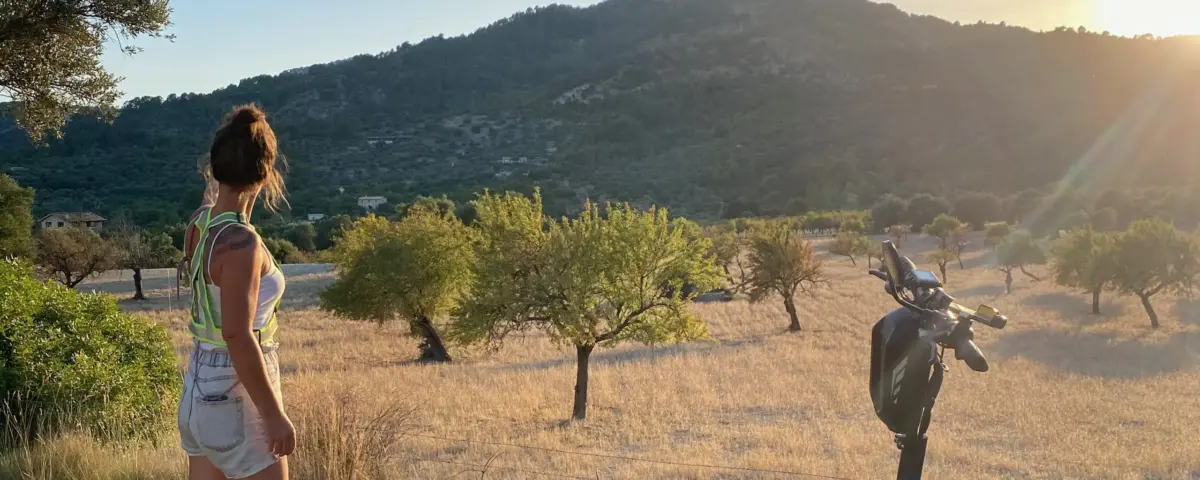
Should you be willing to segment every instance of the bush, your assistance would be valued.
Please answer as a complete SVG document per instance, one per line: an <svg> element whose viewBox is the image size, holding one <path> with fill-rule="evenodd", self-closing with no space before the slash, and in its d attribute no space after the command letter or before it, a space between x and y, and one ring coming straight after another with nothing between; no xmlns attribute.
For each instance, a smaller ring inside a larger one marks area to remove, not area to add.
<svg viewBox="0 0 1200 480"><path fill-rule="evenodd" d="M306 261L306 256L303 256L298 248L288 240L273 238L264 238L263 242L268 250L278 263L285 264L302 263Z"/></svg>
<svg viewBox="0 0 1200 480"><path fill-rule="evenodd" d="M37 432L45 435L60 427L81 428L96 436L110 438L152 435L174 411L173 398L180 389L180 377L176 369L172 347L164 328L152 322L121 312L111 298L98 294L79 293L53 282L40 282L34 279L31 266L5 260L0 265L0 350L0 417L0 430L27 438Z"/></svg>
<svg viewBox="0 0 1200 480"><path fill-rule="evenodd" d="M929 194L919 194L912 197L908 202L907 215L908 219L908 223L914 226L923 226L932 222L937 216L951 213L951 205L948 201L941 197L937 197Z"/></svg>

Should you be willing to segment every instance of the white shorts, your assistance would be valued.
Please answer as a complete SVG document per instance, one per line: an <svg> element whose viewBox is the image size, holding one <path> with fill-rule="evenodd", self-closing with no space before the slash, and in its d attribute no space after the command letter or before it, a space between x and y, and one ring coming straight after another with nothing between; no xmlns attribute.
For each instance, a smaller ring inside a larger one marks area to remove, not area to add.
<svg viewBox="0 0 1200 480"><path fill-rule="evenodd" d="M269 451L264 431L264 422L260 413L238 379L227 350L222 348L206 350L197 345L189 360L178 411L178 423L182 447L189 456L205 457L230 479L246 478L274 465L279 459ZM280 391L278 355L276 346L264 346L263 354L272 388L278 397Z"/></svg>

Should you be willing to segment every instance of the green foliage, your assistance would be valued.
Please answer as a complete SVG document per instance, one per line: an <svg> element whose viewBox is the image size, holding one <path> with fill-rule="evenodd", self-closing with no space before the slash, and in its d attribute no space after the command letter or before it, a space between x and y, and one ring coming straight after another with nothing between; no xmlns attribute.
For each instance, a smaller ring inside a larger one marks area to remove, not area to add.
<svg viewBox="0 0 1200 480"><path fill-rule="evenodd" d="M316 228L311 223L300 223L291 227L287 233L287 240L294 244L299 249L308 252L312 252L316 250Z"/></svg>
<svg viewBox="0 0 1200 480"><path fill-rule="evenodd" d="M455 203L444 195L438 198L423 196L419 196L411 202L398 204L395 208L396 214L402 217L409 215L413 209L418 209L438 212L442 215L451 215L456 213L456 208Z"/></svg>
<svg viewBox="0 0 1200 480"><path fill-rule="evenodd" d="M725 275L726 292L733 295L743 292L748 274L748 267L743 260L744 243L741 237L735 230L733 224L726 224L706 227L702 231L703 236L707 238L711 244L709 255L713 260L715 265L721 269Z"/></svg>
<svg viewBox="0 0 1200 480"><path fill-rule="evenodd" d="M835 238L829 249L830 252L836 255L848 257L851 261L853 265L857 265L855 258L865 256L871 249L873 245L871 241L861 234L855 231L844 231Z"/></svg>
<svg viewBox="0 0 1200 480"><path fill-rule="evenodd" d="M793 332L801 329L794 304L795 294L809 292L825 282L823 266L819 259L815 257L812 244L803 238L792 233L790 226L787 222L773 222L753 231L749 243L749 262L752 273L747 282L749 297L752 302L761 302L775 295L781 296L792 321L790 328Z"/></svg>
<svg viewBox="0 0 1200 480"><path fill-rule="evenodd" d="M175 411L173 398L181 388L173 348L164 327L149 320L123 313L109 297L99 294L82 294L53 283L36 281L27 265L10 261L0 261L0 355L0 410L10 414L0 416L0 429L30 435L30 430L81 427L93 434L108 437L152 436L161 431L165 422Z"/></svg>
<svg viewBox="0 0 1200 480"><path fill-rule="evenodd" d="M1076 288L1095 296L1094 313L1099 313L1099 294L1112 282L1116 267L1113 236L1095 232L1091 227L1073 230L1058 240L1051 250L1055 283L1065 287Z"/></svg>
<svg viewBox="0 0 1200 480"><path fill-rule="evenodd" d="M7 175L0 174L0 259L12 257L31 257L34 252L34 244L32 233L33 218L31 212L31 206L36 198L32 189L22 188L17 182Z"/></svg>
<svg viewBox="0 0 1200 480"><path fill-rule="evenodd" d="M119 266L124 269L169 268L174 267L183 253L172 245L170 237L163 233L152 235L142 231L129 234L115 237L112 240L120 253Z"/></svg>
<svg viewBox="0 0 1200 480"><path fill-rule="evenodd" d="M269 237L263 238L264 245L277 262L281 264L300 263L303 261L303 257L299 249L288 240Z"/></svg>
<svg viewBox="0 0 1200 480"><path fill-rule="evenodd" d="M871 208L871 218L874 224L879 228L902 224L908 219L907 213L908 205L904 199L891 194L886 194Z"/></svg>
<svg viewBox="0 0 1200 480"><path fill-rule="evenodd" d="M840 225L840 231L860 234L866 231L866 226L861 218L851 217L844 220L843 219Z"/></svg>
<svg viewBox="0 0 1200 480"><path fill-rule="evenodd" d="M42 230L38 236L38 249L36 261L39 271L44 275L50 277L68 287L74 287L87 278L116 267L121 259L121 252L112 244L90 230L80 228L69 227Z"/></svg>
<svg viewBox="0 0 1200 480"><path fill-rule="evenodd" d="M339 215L331 217L327 217L316 222L314 226L315 230L314 247L315 250L326 250L333 247L335 238L342 234L343 231L347 229L352 225L353 221L348 215Z"/></svg>
<svg viewBox="0 0 1200 480"><path fill-rule="evenodd" d="M922 228L925 235L936 237L940 239L940 247L944 249L951 249L950 240L965 233L966 227L960 220L948 214L940 214Z"/></svg>
<svg viewBox="0 0 1200 480"><path fill-rule="evenodd" d="M1120 293L1140 297L1154 328L1158 328L1158 320L1150 302L1152 297L1164 291L1183 289L1195 269L1197 250L1196 240L1178 231L1170 224L1160 218L1134 221L1126 231L1117 236L1114 247L1114 261L1113 284Z"/></svg>
<svg viewBox="0 0 1200 480"><path fill-rule="evenodd" d="M356 222L352 235L371 234L370 242L360 242L358 238L337 246L346 252L337 259L339 278L329 289L320 294L324 308L353 319L385 322L397 319L411 321L443 317L456 307L472 282L473 255L471 231L451 217L421 210L416 210L397 222L390 222L380 217L369 217Z"/></svg>
<svg viewBox="0 0 1200 480"><path fill-rule="evenodd" d="M140 36L158 37L167 24L170 11L167 0L130 2L123 0L100 0L71 4L69 8L59 3L34 0L6 1L0 12L0 64L13 67L0 68L0 95L16 102L16 121L35 142L49 132L59 135L68 116L77 113L97 113L110 117L114 113L112 105L122 94L117 88L118 79L100 65L101 50L110 41L121 41L123 53L134 54L140 50L126 42Z"/></svg>
<svg viewBox="0 0 1200 480"><path fill-rule="evenodd" d="M951 211L951 205L946 199L928 194L918 194L909 199L907 212L908 218L908 223L915 226L922 226L930 224L940 215L948 215Z"/></svg>
<svg viewBox="0 0 1200 480"><path fill-rule="evenodd" d="M1009 204L1008 221L1018 223L1025 221L1027 217L1037 211L1043 200L1043 196L1035 190L1027 189L1013 195L1007 203Z"/></svg>
<svg viewBox="0 0 1200 480"><path fill-rule="evenodd" d="M977 230L982 230L987 223L1004 219L1005 214L1003 201L997 196L991 193L971 192L958 197L954 202L953 207L954 216Z"/></svg>
<svg viewBox="0 0 1200 480"><path fill-rule="evenodd" d="M995 222L987 225L985 232L985 245L989 248L996 248L1007 238L1013 233L1013 227L1009 224L1005 222Z"/></svg>
<svg viewBox="0 0 1200 480"><path fill-rule="evenodd" d="M1045 251L1027 232L1016 232L1003 241L997 249L997 262L1002 270L1006 269L1021 268L1030 265L1041 265L1047 262Z"/></svg>
<svg viewBox="0 0 1200 480"><path fill-rule="evenodd" d="M709 254L711 243L704 237L688 239L680 220L670 221L664 209L640 211L628 206L608 206L602 211L590 203L580 217L550 223L549 229L542 229L540 196L531 201L513 193L501 197L485 195L475 201L478 214L480 272L470 298L462 310L453 330L456 339L467 342L502 340L509 332L533 328L544 330L554 341L577 346L611 346L629 339L651 345L706 337L705 326L685 305L691 298L674 293L684 291L685 283L693 286L693 291L708 291L720 285L720 273Z"/></svg>

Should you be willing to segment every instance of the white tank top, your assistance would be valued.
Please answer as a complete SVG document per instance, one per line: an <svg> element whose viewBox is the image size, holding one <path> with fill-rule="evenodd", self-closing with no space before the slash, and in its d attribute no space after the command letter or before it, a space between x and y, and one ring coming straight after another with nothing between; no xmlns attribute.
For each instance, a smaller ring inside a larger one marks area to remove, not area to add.
<svg viewBox="0 0 1200 480"><path fill-rule="evenodd" d="M253 330L259 330L265 328L275 310L275 306L282 297L286 287L285 276L272 259L270 270L267 274L261 277L255 317L253 321ZM220 287L207 281L206 283L215 315L220 315L221 295ZM213 247L209 249L205 267L206 272L210 271ZM225 228L234 224L228 224L221 228L213 238L214 246L217 238ZM205 349L222 348L201 342L200 347ZM260 238L260 246L270 256L269 250L262 244ZM200 309L200 315L203 316L203 309Z"/></svg>

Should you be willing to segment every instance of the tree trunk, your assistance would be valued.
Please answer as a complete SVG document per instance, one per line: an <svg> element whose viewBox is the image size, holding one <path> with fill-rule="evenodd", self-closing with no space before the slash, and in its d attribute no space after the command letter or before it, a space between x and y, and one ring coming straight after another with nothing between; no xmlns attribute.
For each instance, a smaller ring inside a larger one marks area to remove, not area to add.
<svg viewBox="0 0 1200 480"><path fill-rule="evenodd" d="M852 263L852 266L857 266L855 258L852 256L848 256L850 259Z"/></svg>
<svg viewBox="0 0 1200 480"><path fill-rule="evenodd" d="M948 284L948 276L946 270L946 265L944 264L939 264L939 268L942 276L942 282L946 284Z"/></svg>
<svg viewBox="0 0 1200 480"><path fill-rule="evenodd" d="M1096 290L1092 292L1092 313L1097 315L1101 314L1100 305L1100 300L1101 290Z"/></svg>
<svg viewBox="0 0 1200 480"><path fill-rule="evenodd" d="M421 316L414 320L414 325L422 338L422 342L419 346L420 351L420 355L419 359L423 361L440 362L447 363L453 360L440 336L430 319L424 316Z"/></svg>
<svg viewBox="0 0 1200 480"><path fill-rule="evenodd" d="M1005 270L1006 276L1005 280L1006 286L1006 294L1012 294L1012 285L1013 279L1011 270Z"/></svg>
<svg viewBox="0 0 1200 480"><path fill-rule="evenodd" d="M586 419L587 412L588 390L589 363L590 355L594 348L594 344L593 345L577 346L577 377L574 394L574 401L572 418L576 420L582 420Z"/></svg>
<svg viewBox="0 0 1200 480"><path fill-rule="evenodd" d="M1023 265L1019 268L1022 273L1035 281L1040 281L1042 280L1038 277L1027 271Z"/></svg>
<svg viewBox="0 0 1200 480"><path fill-rule="evenodd" d="M142 284L142 276L140 268L133 268L133 279L135 286L135 294L133 298L135 300L145 300L145 297Z"/></svg>
<svg viewBox="0 0 1200 480"><path fill-rule="evenodd" d="M1141 299L1142 304L1148 315L1153 329L1158 329L1160 326L1157 315L1150 301L1150 296L1146 296L1138 295Z"/></svg>
<svg viewBox="0 0 1200 480"><path fill-rule="evenodd" d="M957 252L956 257L957 260L961 270L965 269L965 266L962 260L961 255L961 250Z"/></svg>
<svg viewBox="0 0 1200 480"><path fill-rule="evenodd" d="M791 297L785 297L785 308L790 317L789 331L794 332L798 332L803 331L798 317L797 310Z"/></svg>

